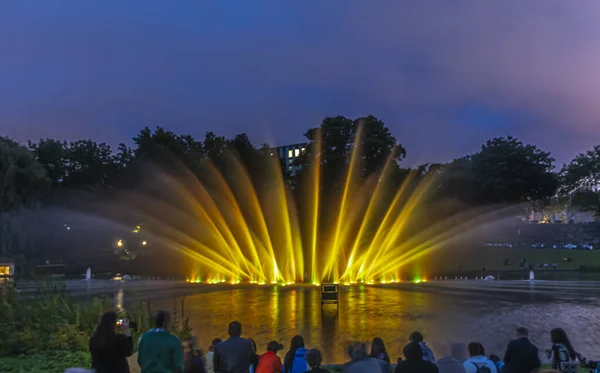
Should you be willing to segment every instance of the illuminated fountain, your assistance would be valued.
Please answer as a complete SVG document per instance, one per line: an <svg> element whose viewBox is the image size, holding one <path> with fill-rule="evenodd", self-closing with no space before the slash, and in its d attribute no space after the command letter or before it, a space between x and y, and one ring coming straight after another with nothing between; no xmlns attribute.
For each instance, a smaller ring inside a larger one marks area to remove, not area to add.
<svg viewBox="0 0 600 373"><path fill-rule="evenodd" d="M321 142L318 137L308 154L310 158L298 196L294 197L285 183L278 158L273 154L265 158L260 180L253 179L239 158L233 154L226 155L223 166L205 162L200 179L187 172L182 178L160 173L152 182L152 193L127 195L127 203L137 215L141 214L147 231L166 246L177 250L189 257L191 270L187 282L229 283L288 284L307 281L317 285L322 282L359 283L391 283L400 281L408 265L450 242L481 221L480 215L457 216L441 221L427 221L423 206L436 178L431 176L420 180L411 173L400 187L393 185L390 177L396 165L391 154L380 173L366 178L362 177L361 131L359 130L340 192L335 197L322 195ZM413 280L420 283L423 279L418 274Z"/></svg>

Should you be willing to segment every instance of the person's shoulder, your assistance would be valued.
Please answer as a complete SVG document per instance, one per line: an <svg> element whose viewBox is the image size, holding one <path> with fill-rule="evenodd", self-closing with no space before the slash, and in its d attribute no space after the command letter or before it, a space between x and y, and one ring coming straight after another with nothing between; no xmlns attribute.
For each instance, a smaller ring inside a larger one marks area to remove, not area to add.
<svg viewBox="0 0 600 373"><path fill-rule="evenodd" d="M166 334L165 337L169 342L174 343L181 344L181 340L180 339L177 335L170 333L164 333Z"/></svg>

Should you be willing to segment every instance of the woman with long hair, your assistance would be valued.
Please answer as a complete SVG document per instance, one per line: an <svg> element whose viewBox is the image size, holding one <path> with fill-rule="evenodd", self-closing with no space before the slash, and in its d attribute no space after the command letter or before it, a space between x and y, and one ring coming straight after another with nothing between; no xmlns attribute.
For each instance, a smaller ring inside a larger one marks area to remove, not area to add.
<svg viewBox="0 0 600 373"><path fill-rule="evenodd" d="M549 354L550 359L553 369L561 370L565 369L565 364L575 364L577 360L577 355L565 331L560 328L556 328L550 331L551 336L552 348Z"/></svg>
<svg viewBox="0 0 600 373"><path fill-rule="evenodd" d="M369 357L374 358L385 361L390 364L390 359L388 353L387 353L385 345L382 339L378 337L375 337L372 342L371 347L371 351Z"/></svg>
<svg viewBox="0 0 600 373"><path fill-rule="evenodd" d="M307 351L305 347L304 341L302 337L297 335L292 338L289 351L286 354L284 360L284 373L302 373L307 371L308 369L305 356Z"/></svg>
<svg viewBox="0 0 600 373"><path fill-rule="evenodd" d="M129 373L129 366L126 358L133 354L133 343L128 320L118 320L117 313L112 310L103 314L96 329L90 338L89 343L89 348L92 360L92 368L98 373ZM122 333L117 333L117 325L119 325Z"/></svg>
<svg viewBox="0 0 600 373"><path fill-rule="evenodd" d="M249 358L250 362L250 373L254 373L255 372L258 365L259 359L259 357L257 353L257 346L254 340L250 338L247 340L249 340L252 346L252 350L251 354Z"/></svg>

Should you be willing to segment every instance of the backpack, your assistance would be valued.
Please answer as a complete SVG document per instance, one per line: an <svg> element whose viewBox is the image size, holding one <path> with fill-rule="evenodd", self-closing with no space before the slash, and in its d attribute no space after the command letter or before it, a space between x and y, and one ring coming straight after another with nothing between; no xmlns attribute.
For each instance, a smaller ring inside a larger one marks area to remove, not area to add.
<svg viewBox="0 0 600 373"><path fill-rule="evenodd" d="M479 365L473 362L471 362L476 368L476 373L492 373L492 370L486 365Z"/></svg>

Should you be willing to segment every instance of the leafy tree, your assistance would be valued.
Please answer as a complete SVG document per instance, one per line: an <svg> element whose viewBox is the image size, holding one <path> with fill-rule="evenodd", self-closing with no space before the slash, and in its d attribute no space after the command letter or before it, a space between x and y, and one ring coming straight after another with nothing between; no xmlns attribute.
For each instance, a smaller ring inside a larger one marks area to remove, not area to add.
<svg viewBox="0 0 600 373"><path fill-rule="evenodd" d="M68 145L65 141L61 141L52 139L41 139L38 143L28 142L28 147L33 153L37 161L46 169L48 177L49 177L54 187L58 186L63 180L66 175L68 159Z"/></svg>
<svg viewBox="0 0 600 373"><path fill-rule="evenodd" d="M7 138L0 137L0 210L5 211L33 203L40 197L49 190L50 185L50 181L44 168L41 164L36 161L32 153L26 148Z"/></svg>
<svg viewBox="0 0 600 373"><path fill-rule="evenodd" d="M600 193L587 189L580 189L573 193L571 197L571 207L576 209L580 211L591 212L595 212L598 208L600 204Z"/></svg>
<svg viewBox="0 0 600 373"><path fill-rule="evenodd" d="M584 190L595 191L600 190L600 145L596 145L593 149L581 154L577 155L568 165L564 166L561 172L561 185L560 190L561 194L571 194L580 189Z"/></svg>
<svg viewBox="0 0 600 373"><path fill-rule="evenodd" d="M469 156L457 159L448 166L443 185L445 195L471 203L480 204L510 204L537 201L548 199L555 194L558 184L556 175L552 172L554 160L548 152L543 151L532 145L526 145L511 136L504 138L495 138L486 142L479 152Z"/></svg>
<svg viewBox="0 0 600 373"><path fill-rule="evenodd" d="M195 173L199 170L199 166L204 154L203 149L203 144L189 135L177 135L170 131L166 131L162 127L158 127L152 132L147 126L133 139L137 147L133 150L133 154L136 159L149 160L163 165L170 164L172 157L179 159L186 166Z"/></svg>
<svg viewBox="0 0 600 373"><path fill-rule="evenodd" d="M119 144L117 153L114 157L113 161L115 165L116 169L120 171L125 169L130 166L133 162L135 158L134 157L134 151L130 148L125 145L124 143Z"/></svg>
<svg viewBox="0 0 600 373"><path fill-rule="evenodd" d="M359 130L362 130L359 144L361 152L361 176L366 177L382 170L388 157L392 155L396 163L400 162L406 155L406 151L391 134L389 130L382 121L373 116L369 116L352 120L342 116L325 118L319 127L309 129L304 135L310 142L305 154L298 159L297 164L303 168L310 163L311 154L316 148L315 144L319 135L321 136L322 146L322 154L321 159L323 175L327 175L327 183L332 185L343 180L343 176L347 171L351 156ZM302 172L298 172L298 177L302 178Z"/></svg>
<svg viewBox="0 0 600 373"><path fill-rule="evenodd" d="M90 140L79 140L70 143L67 153L68 162L66 166L66 174L64 178L64 185L72 187L77 187L94 186L98 185L103 186L111 182L116 171L116 167L110 146L103 143L99 144Z"/></svg>
<svg viewBox="0 0 600 373"><path fill-rule="evenodd" d="M474 182L478 192L475 197L479 202L496 203L501 202L512 203L525 202L549 198L554 195L558 186L557 176L552 172L554 168L554 161L549 152L542 151L533 145L526 145L511 136L504 138L497 138L487 141L480 151L472 156L471 163L474 176Z"/></svg>

